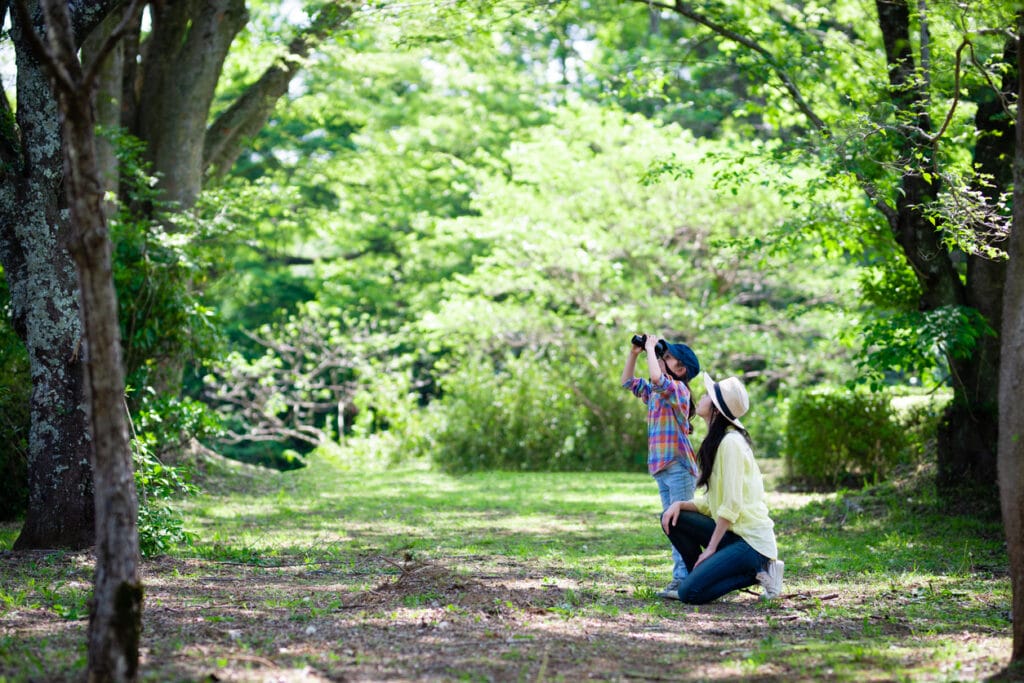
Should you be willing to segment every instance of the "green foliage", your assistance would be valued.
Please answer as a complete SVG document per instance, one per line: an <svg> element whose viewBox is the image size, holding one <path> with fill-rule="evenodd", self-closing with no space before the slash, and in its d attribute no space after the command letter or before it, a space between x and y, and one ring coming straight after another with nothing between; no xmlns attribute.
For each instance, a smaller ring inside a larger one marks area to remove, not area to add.
<svg viewBox="0 0 1024 683"><path fill-rule="evenodd" d="M190 545L195 537L185 529L182 514L175 501L179 498L196 493L197 489L191 482L191 472L188 465L174 465L169 458L177 457L192 439L207 438L220 428L206 405L192 399L180 399L157 396L147 391L139 402L140 408L132 423L134 433L131 441L135 481L139 507L138 522L140 551L146 556L163 554L182 546Z"/></svg>
<svg viewBox="0 0 1024 683"><path fill-rule="evenodd" d="M858 381L866 382L874 389L880 389L885 384L886 372L901 372L912 382L935 383L930 374L944 367L947 360L969 358L980 336L996 334L987 321L976 309L963 306L945 306L934 310L905 312L877 318L865 328L863 340L864 358L860 363L862 374Z"/></svg>
<svg viewBox="0 0 1024 683"><path fill-rule="evenodd" d="M619 386L617 368L598 365L583 348L559 352L553 349L550 357L507 356L492 370L479 371L493 367L488 359L478 354L443 381L443 398L436 412L441 426L433 439L432 459L447 471L468 471L486 469L519 470L641 470L646 460L646 410L640 402Z"/></svg>
<svg viewBox="0 0 1024 683"><path fill-rule="evenodd" d="M909 443L903 424L897 419L888 396L883 394L834 389L800 393L790 399L786 436L786 458L787 474L791 480L816 488L828 488L853 482L875 482L884 479L906 455Z"/></svg>
<svg viewBox="0 0 1024 683"><path fill-rule="evenodd" d="M28 356L23 344L10 324L9 297L6 280L0 276L0 363L0 520L11 520L23 513L27 505L28 495L27 461L30 418L31 381Z"/></svg>
<svg viewBox="0 0 1024 683"><path fill-rule="evenodd" d="M126 381L131 386L167 385L159 376L170 360L186 357L202 359L214 355L219 342L215 311L203 303L199 295L216 252L210 250L207 244L222 234L222 224L172 212L172 207L161 204L147 165L142 159L142 143L121 131L103 131L115 146L121 170L123 201L108 224L114 249L114 282L117 290ZM154 207L154 217L137 213L138 206Z"/></svg>
<svg viewBox="0 0 1024 683"><path fill-rule="evenodd" d="M182 495L196 493L197 489L190 481L188 470L184 467L166 465L156 458L151 451L146 439L133 439L132 448L135 481L138 498L138 527L140 552L145 556L160 555L191 544L197 536L185 529L182 513L174 504L174 499Z"/></svg>

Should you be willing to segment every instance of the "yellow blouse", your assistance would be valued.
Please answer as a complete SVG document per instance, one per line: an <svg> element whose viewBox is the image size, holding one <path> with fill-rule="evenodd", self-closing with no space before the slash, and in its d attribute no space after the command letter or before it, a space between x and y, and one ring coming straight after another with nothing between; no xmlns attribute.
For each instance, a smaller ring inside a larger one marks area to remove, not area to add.
<svg viewBox="0 0 1024 683"><path fill-rule="evenodd" d="M715 462L708 483L708 489L705 497L693 500L698 511L716 520L720 517L732 523L730 530L742 537L753 549L769 559L777 559L778 555L774 527L766 506L762 476L754 458L753 453L742 434L730 428L720 443Z"/></svg>

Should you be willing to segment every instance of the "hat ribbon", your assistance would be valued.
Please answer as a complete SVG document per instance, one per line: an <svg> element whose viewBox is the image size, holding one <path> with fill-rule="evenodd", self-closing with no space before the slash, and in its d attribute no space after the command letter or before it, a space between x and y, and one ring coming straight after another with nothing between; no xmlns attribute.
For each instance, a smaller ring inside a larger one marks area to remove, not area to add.
<svg viewBox="0 0 1024 683"><path fill-rule="evenodd" d="M714 389L717 400L718 407L720 407L721 411L726 418L732 422L735 422L737 418L733 414L725 402L718 382L714 382Z"/></svg>

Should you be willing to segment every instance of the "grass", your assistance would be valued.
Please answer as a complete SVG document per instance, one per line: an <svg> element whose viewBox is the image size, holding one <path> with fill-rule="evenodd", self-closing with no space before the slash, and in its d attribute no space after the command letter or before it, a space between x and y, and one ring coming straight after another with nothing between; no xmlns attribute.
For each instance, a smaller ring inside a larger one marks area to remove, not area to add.
<svg viewBox="0 0 1024 683"><path fill-rule="evenodd" d="M645 474L485 473L456 477L413 467L389 471L357 471L334 457L323 457L304 470L254 477L248 469L207 482L211 491L185 502L187 525L200 539L193 546L143 563L146 603L142 679L147 681L238 680L577 680L588 677L616 680L981 680L1000 671L1009 657L1011 595L1002 532L998 521L950 513L936 500L927 471L911 473L891 484L825 495L771 490L770 500L786 570L784 596L767 604L744 591L708 606L692 607L654 597L670 575L671 561L656 521L657 489ZM0 681L79 679L82 672L91 557L83 553L28 554L0 552ZM0 526L0 547L10 548L18 527ZM780 461L764 461L766 472L780 468Z"/></svg>

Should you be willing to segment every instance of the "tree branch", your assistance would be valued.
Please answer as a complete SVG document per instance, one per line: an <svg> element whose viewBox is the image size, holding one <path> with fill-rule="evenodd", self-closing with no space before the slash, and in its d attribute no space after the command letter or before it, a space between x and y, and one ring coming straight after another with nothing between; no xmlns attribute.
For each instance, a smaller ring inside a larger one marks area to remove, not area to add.
<svg viewBox="0 0 1024 683"><path fill-rule="evenodd" d="M971 45L970 41L965 38L957 49L956 52L953 94L954 92L954 99L940 128L935 134L931 136L925 135L928 142L934 145L940 139L951 122L959 103L962 53L965 47ZM971 46L972 53L973 55L973 46Z"/></svg>
<svg viewBox="0 0 1024 683"><path fill-rule="evenodd" d="M353 5L346 2L335 1L324 6L307 29L292 40L285 55L279 58L226 110L208 127L204 140L203 167L204 175L220 178L227 174L240 154L246 141L255 136L265 125L278 101L286 92L291 81L302 67L311 50L329 34L344 24L354 13Z"/></svg>
<svg viewBox="0 0 1024 683"><path fill-rule="evenodd" d="M149 0L132 0L131 4L118 25L107 37L104 43L96 52L92 62L87 68L83 82L83 87L88 90L92 90L93 85L102 69L106 58L119 42L138 21L142 10Z"/></svg>
<svg viewBox="0 0 1024 683"><path fill-rule="evenodd" d="M719 35L730 39L748 48L761 56L780 80L794 102L815 129L828 136L830 131L822 119L815 114L792 79L770 52L756 41L721 24L696 11L679 0L673 5L651 0L632 0L648 6L660 8L674 12L710 29Z"/></svg>
<svg viewBox="0 0 1024 683"><path fill-rule="evenodd" d="M51 77L55 80L57 87L67 92L74 92L76 86L71 74L64 67L64 63L58 60L51 50L52 46L48 47L41 38L36 28L37 24L41 26L43 22L36 22L30 14L26 4L26 0L15 0L14 5L18 20L22 27L29 44L40 61L46 68Z"/></svg>

